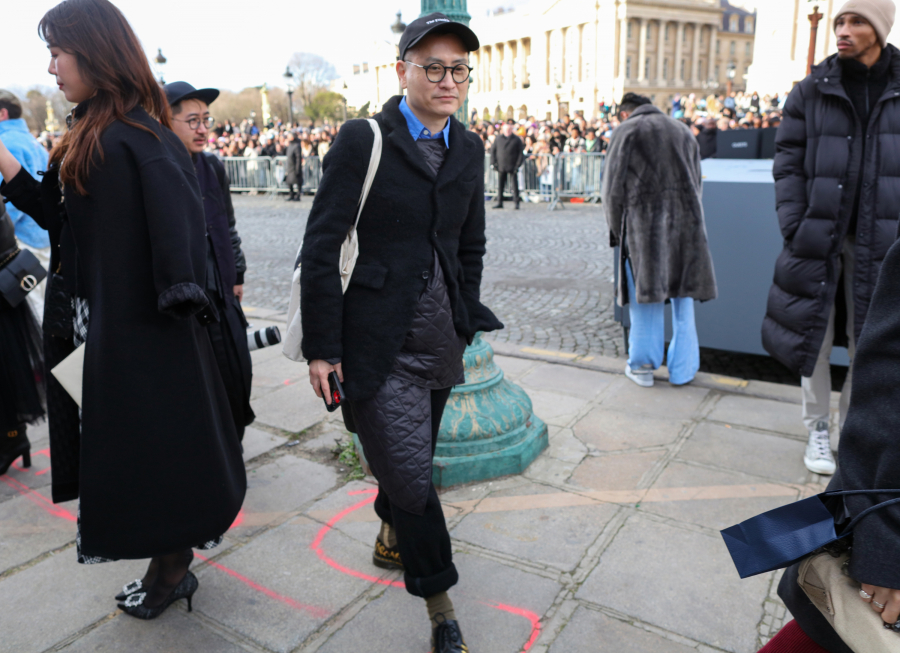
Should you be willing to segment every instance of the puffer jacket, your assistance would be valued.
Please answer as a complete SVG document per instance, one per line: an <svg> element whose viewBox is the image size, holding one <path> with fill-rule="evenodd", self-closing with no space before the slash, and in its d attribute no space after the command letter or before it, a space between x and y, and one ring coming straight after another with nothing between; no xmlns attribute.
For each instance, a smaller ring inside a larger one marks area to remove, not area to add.
<svg viewBox="0 0 900 653"><path fill-rule="evenodd" d="M840 253L850 222L858 184L862 184L857 215L853 288L855 338L859 339L883 259L896 238L900 211L900 50L891 44L890 82L870 113L866 132L841 83L842 69L836 54L822 61L789 95L777 134L774 168L777 213L785 247L778 258L762 330L763 345L772 356L800 375L810 377L823 342L830 313L835 304L841 274ZM835 344L845 344L838 339L846 330L837 325Z"/></svg>

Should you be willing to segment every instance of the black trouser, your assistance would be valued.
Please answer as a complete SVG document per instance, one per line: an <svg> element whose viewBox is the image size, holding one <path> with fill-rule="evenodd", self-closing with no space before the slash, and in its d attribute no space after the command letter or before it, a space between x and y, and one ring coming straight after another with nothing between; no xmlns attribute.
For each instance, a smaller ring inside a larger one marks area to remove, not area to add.
<svg viewBox="0 0 900 653"><path fill-rule="evenodd" d="M511 178L512 194L515 205L518 206L520 202L517 171L510 172L499 172L499 187L497 199L497 204L502 205L504 192L507 178Z"/></svg>
<svg viewBox="0 0 900 653"><path fill-rule="evenodd" d="M407 591L411 594L425 598L447 590L458 582L458 573L452 561L452 551L450 538L440 501L433 483L429 491L424 513L419 515L407 511L392 504L388 496L380 487L374 506L376 514L385 522L391 525L396 531L397 545L405 571L404 579ZM452 388L431 391L432 445L432 457L435 450L438 433L444 409Z"/></svg>
<svg viewBox="0 0 900 653"><path fill-rule="evenodd" d="M302 192L302 186L299 184L287 184L289 191L289 199L295 198L300 199ZM295 192L295 188L297 189Z"/></svg>

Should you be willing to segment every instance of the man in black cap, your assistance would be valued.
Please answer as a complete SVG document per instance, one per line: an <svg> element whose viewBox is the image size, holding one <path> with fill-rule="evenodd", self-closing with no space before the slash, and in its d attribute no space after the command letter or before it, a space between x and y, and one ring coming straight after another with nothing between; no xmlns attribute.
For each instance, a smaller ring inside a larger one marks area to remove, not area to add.
<svg viewBox="0 0 900 653"><path fill-rule="evenodd" d="M479 298L485 248L484 149L480 139L452 116L466 99L471 71L467 54L480 46L473 31L437 12L411 22L401 37L396 71L407 96L390 98L374 119L384 140L379 168L358 224L359 258L344 295L338 265L340 248L354 220L374 141L373 128L364 120L346 122L323 162L323 174L308 221L300 257L302 346L315 392L330 402L328 375L335 371L346 391L345 422L357 433L380 488L374 507L383 523L375 545L374 564L403 570L407 592L425 599L431 623L433 650L437 653L467 652L447 590L458 581L449 535L438 495L432 483L433 454L443 411L453 386L465 381L462 354L477 332L501 329L502 325Z"/></svg>
<svg viewBox="0 0 900 653"><path fill-rule="evenodd" d="M215 155L204 153L210 131L216 122L210 115L209 106L219 95L218 89L196 89L185 81L166 84L164 89L173 113L173 130L187 148L193 161L202 193L209 245L208 252L206 290L219 318L208 325L208 331L227 393L237 432L242 439L246 426L253 422L255 416L250 406L252 367L246 331L247 324L240 305L243 294L243 277L246 270L246 263L236 225L228 178L223 164Z"/></svg>

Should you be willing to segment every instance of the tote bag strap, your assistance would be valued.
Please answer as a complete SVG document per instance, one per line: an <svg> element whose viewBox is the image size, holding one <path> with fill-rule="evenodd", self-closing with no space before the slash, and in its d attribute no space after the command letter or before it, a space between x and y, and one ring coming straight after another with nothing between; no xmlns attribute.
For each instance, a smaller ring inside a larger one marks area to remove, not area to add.
<svg viewBox="0 0 900 653"><path fill-rule="evenodd" d="M900 497L871 506L853 518L843 531L846 534L852 531L862 518L879 509L892 505L900 503ZM822 493L826 496L841 496L871 494L900 494L900 489L878 489L876 490L862 490L834 491Z"/></svg>
<svg viewBox="0 0 900 653"><path fill-rule="evenodd" d="M358 212L354 226L354 230L356 229L364 207L375 176L377 172L380 162L382 150L382 136L380 128L377 122L373 119L368 119L367 121L372 129L374 135L374 139L367 174L364 183L360 199Z"/></svg>

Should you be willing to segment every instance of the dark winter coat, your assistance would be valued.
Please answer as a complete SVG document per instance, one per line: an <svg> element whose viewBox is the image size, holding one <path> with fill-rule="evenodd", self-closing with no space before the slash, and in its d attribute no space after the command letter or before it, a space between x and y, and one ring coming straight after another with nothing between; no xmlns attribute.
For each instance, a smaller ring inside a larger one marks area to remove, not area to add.
<svg viewBox="0 0 900 653"><path fill-rule="evenodd" d="M514 132L507 137L500 133L498 133L491 148L491 165L500 172L515 172L522 164L524 160L524 143Z"/></svg>
<svg viewBox="0 0 900 653"><path fill-rule="evenodd" d="M891 51L891 80L871 112L866 133L841 82L842 69L836 54L821 62L789 95L777 134L774 167L777 213L785 248L777 260L762 331L763 345L771 355L802 376L811 376L824 339L829 316L836 302L840 278L840 252L851 221L858 185L862 184L858 203L854 276L854 324L857 341L863 327L882 260L896 237L900 207L900 88L900 52L892 45L887 46ZM837 325L835 334L845 334L845 329Z"/></svg>
<svg viewBox="0 0 900 653"><path fill-rule="evenodd" d="M85 354L81 438L74 403L60 402L59 385L50 377L50 400L60 404L50 409L54 502L80 497L82 554L112 558L146 558L179 550L216 538L230 527L241 506L246 488L244 468L224 389L206 332L192 316L209 302L203 290L207 248L201 199L194 167L181 141L138 107L127 114L150 132L115 121L101 136L103 158L94 160L84 197L68 188L61 208L57 170L52 166L39 184L25 170L0 188L1 192L51 233L53 270L62 263L62 275L71 276L77 271L77 287L91 309ZM49 337L47 368L53 368L73 346L70 339ZM54 428L54 414L63 421Z"/></svg>
<svg viewBox="0 0 900 653"><path fill-rule="evenodd" d="M896 243L888 250L870 305L865 326L859 339L854 364L850 408L842 431L838 457L838 471L828 486L832 490L900 489L900 454L896 434L900 426L900 408L896 399L900 378L900 292L900 243ZM862 519L855 528L849 573L858 582L900 590L900 504L878 510ZM790 579L796 579L796 569L788 569L779 591L803 630L832 653L844 653L849 651L814 607ZM845 497L845 503L852 517L875 504L896 497L895 495Z"/></svg>
<svg viewBox="0 0 900 653"><path fill-rule="evenodd" d="M296 140L289 144L286 154L285 173L285 183L289 185L303 185L303 170L302 168L303 160L300 141Z"/></svg>
<svg viewBox="0 0 900 653"><path fill-rule="evenodd" d="M223 287L220 291L227 305L233 300L233 286L243 284L246 262L241 246L241 239L236 228L236 221L230 191L230 184L223 164L214 154L205 153L194 155L193 160L203 201L207 233L211 246L208 254L218 269L218 276Z"/></svg>
<svg viewBox="0 0 900 653"><path fill-rule="evenodd" d="M410 134L404 117L399 110L400 96L395 96L376 117L384 139L380 165L358 225L360 255L347 292L342 295L338 267L340 247L354 221L373 142L372 130L364 119L345 122L323 162L323 175L307 224L300 259L302 263L301 286L302 348L305 359L341 359L347 397L354 401L372 397L389 374L409 330L420 297L427 284L436 250L444 274L456 331L470 341L478 331L492 331L503 327L491 311L479 301L485 242L483 147L479 138L451 117L450 146L443 165L435 178Z"/></svg>
<svg viewBox="0 0 900 653"><path fill-rule="evenodd" d="M637 108L613 133L602 180L602 202L609 226L611 246L620 246L618 300L621 306L629 303L624 265L626 258L630 261L635 281L637 303L660 303L672 298L692 298L703 301L715 299L717 291L712 259L709 249L701 199L701 170L698 144L690 129L682 123L667 116L650 104Z"/></svg>
<svg viewBox="0 0 900 653"><path fill-rule="evenodd" d="M701 160L709 158L715 158L717 153L717 143L718 129L714 127L702 129L696 137L699 148Z"/></svg>

